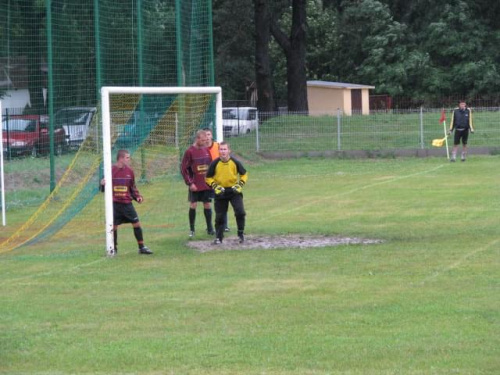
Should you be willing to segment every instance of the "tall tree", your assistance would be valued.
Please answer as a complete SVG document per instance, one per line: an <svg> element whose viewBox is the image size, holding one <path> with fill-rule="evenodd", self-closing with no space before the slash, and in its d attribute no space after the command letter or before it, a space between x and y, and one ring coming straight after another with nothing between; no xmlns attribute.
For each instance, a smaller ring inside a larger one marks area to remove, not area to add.
<svg viewBox="0 0 500 375"><path fill-rule="evenodd" d="M376 0L361 0L363 1L349 3L343 10L341 14L338 32L340 36L340 52L343 62L339 67L342 78L347 78L350 82L374 85L378 92L394 95L401 94L410 68L406 62L408 55L405 43L405 26L393 20L392 16L387 6Z"/></svg>
<svg viewBox="0 0 500 375"><path fill-rule="evenodd" d="M28 58L28 84L32 111L36 113L42 113L44 109L43 89L45 85L44 78L42 71L42 63L46 45L44 36L45 34L44 24L45 18L45 8L34 0L19 0L17 4L21 17L21 29L25 34L23 39L22 39L24 50Z"/></svg>
<svg viewBox="0 0 500 375"><path fill-rule="evenodd" d="M306 63L306 41L307 19L307 0L292 0L291 13L292 11L290 32L287 36L280 27L276 17L271 24L271 33L284 52L287 62L287 96L288 110L293 111L308 111L307 88Z"/></svg>
<svg viewBox="0 0 500 375"><path fill-rule="evenodd" d="M307 55L306 59L307 63L308 79L317 80L338 81L338 73L336 68L340 63L338 58L339 42L339 33L336 27L339 17L337 8L332 6L325 7L324 4L320 4L316 2L309 3L307 18L308 25L307 46Z"/></svg>
<svg viewBox="0 0 500 375"><path fill-rule="evenodd" d="M467 2L459 0L443 6L440 14L435 17L419 35L419 43L420 47L429 53L431 59L432 69L430 73L426 75L424 82L428 94L439 95L458 95L464 97L478 93L488 88L478 86L479 81L484 80L484 73L494 69L494 64L490 56L485 53L484 45L488 42L487 38L489 34L486 26L474 17L470 7Z"/></svg>
<svg viewBox="0 0 500 375"><path fill-rule="evenodd" d="M254 0L254 7L255 11L254 15L255 27L255 72L258 98L257 105L259 111L270 112L276 109L271 68L269 48L271 24L271 16L267 0Z"/></svg>
<svg viewBox="0 0 500 375"><path fill-rule="evenodd" d="M225 98L236 100L241 100L248 99L248 94L246 89L251 83L255 81L255 45L256 41L254 19L254 4L245 0L214 0L213 7L214 51L216 83L223 88Z"/></svg>

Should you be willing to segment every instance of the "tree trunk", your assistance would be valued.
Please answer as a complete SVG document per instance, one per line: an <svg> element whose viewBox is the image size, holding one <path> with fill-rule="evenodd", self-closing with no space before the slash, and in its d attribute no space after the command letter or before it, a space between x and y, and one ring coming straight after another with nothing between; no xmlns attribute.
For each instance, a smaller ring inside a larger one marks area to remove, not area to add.
<svg viewBox="0 0 500 375"><path fill-rule="evenodd" d="M270 33L270 15L268 6L266 0L254 0L255 12L255 28L256 32L255 41L255 72L258 98L257 103L258 110L262 112L271 112L276 110L271 70L270 65L269 47Z"/></svg>
<svg viewBox="0 0 500 375"><path fill-rule="evenodd" d="M45 14L36 7L33 0L21 2L23 28L27 34L26 40L27 54L28 59L27 63L28 73L28 86L31 104L31 112L39 114L45 111L43 98L44 78L42 71L42 57L45 51L45 45L43 45L43 23Z"/></svg>
<svg viewBox="0 0 500 375"><path fill-rule="evenodd" d="M306 0L293 0L292 7L292 24L289 38L284 34L275 22L272 24L271 31L273 36L284 51L287 61L287 80L288 88L287 95L288 111L308 112L307 85L307 80L305 64L306 54Z"/></svg>

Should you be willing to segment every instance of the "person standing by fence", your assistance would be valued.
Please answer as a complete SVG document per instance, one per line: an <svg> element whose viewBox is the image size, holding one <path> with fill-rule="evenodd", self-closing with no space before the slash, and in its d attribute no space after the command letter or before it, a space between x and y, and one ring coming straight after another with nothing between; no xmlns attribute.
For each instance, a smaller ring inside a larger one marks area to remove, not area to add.
<svg viewBox="0 0 500 375"><path fill-rule="evenodd" d="M467 154L467 148L469 132L474 133L474 130L472 118L472 112L470 108L468 108L465 101L461 100L458 108L454 109L451 120L450 124L450 128L448 134L450 134L455 130L454 137L454 144L452 152L452 156L450 160L452 162L456 162L456 155L461 141L462 143L462 148L461 161L465 162Z"/></svg>

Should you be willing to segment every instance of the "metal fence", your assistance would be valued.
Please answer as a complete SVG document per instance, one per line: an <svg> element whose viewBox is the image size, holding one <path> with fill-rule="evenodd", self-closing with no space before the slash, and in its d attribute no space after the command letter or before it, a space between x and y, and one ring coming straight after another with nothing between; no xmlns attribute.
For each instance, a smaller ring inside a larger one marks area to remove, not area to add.
<svg viewBox="0 0 500 375"><path fill-rule="evenodd" d="M421 107L417 109L373 112L368 115L355 114L347 117L339 110L332 114L276 112L258 114L258 123L250 131L243 127L244 131L236 136L226 137L233 149L248 152L253 151L262 153L285 152L347 152L354 151L377 152L382 150L395 152L401 150L433 150L432 140L445 137L451 120L452 109L445 110L446 118L444 123L440 122L441 109ZM500 107L473 108L473 123L476 132L468 138L471 147L495 150L500 147ZM448 143L452 145L452 137L448 136Z"/></svg>

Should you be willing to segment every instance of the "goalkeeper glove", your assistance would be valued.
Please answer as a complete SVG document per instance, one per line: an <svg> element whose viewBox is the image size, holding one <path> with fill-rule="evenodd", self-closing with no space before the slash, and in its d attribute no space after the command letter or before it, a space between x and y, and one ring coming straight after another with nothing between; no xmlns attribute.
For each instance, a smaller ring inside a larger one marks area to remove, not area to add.
<svg viewBox="0 0 500 375"><path fill-rule="evenodd" d="M232 186L232 190L236 193L241 194L242 192L242 186L239 184Z"/></svg>
<svg viewBox="0 0 500 375"><path fill-rule="evenodd" d="M215 184L215 186L213 188L216 195L220 195L224 193L225 191L224 187L220 186Z"/></svg>

